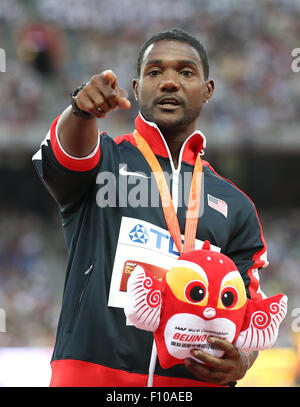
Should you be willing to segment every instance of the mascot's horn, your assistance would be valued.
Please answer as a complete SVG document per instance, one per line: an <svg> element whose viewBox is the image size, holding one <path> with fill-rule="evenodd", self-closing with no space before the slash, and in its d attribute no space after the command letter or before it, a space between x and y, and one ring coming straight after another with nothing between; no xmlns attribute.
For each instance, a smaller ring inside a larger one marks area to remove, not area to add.
<svg viewBox="0 0 300 407"><path fill-rule="evenodd" d="M203 244L202 249L203 250L210 250L210 243L207 239Z"/></svg>

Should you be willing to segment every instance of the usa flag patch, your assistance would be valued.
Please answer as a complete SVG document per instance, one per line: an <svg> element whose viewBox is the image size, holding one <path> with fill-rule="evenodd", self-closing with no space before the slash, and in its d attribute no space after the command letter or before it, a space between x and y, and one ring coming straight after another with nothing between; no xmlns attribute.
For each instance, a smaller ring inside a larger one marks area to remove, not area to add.
<svg viewBox="0 0 300 407"><path fill-rule="evenodd" d="M208 205L212 208L218 211L224 215L227 219L228 210L228 206L226 202L222 200L207 194L208 200Z"/></svg>

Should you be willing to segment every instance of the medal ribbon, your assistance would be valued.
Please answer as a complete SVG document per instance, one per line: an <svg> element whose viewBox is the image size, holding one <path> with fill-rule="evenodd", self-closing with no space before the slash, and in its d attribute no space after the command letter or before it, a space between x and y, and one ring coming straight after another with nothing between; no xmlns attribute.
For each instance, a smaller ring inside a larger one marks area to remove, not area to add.
<svg viewBox="0 0 300 407"><path fill-rule="evenodd" d="M182 244L180 228L177 216L174 207L173 202L165 176L161 167L155 155L146 140L135 130L134 133L134 137L138 148L144 156L150 167L155 177L161 198L163 211L168 229L180 254L181 254L194 249L199 213L201 193L202 175L202 163L199 153L195 163L189 196L189 200L186 217L184 240L183 247Z"/></svg>

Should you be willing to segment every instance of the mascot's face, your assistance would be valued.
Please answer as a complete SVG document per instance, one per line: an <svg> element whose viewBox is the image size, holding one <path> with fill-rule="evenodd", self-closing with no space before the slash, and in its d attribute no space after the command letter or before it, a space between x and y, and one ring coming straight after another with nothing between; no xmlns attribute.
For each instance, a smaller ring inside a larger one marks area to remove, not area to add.
<svg viewBox="0 0 300 407"><path fill-rule="evenodd" d="M244 311L247 300L245 286L240 274L231 260L221 254L211 251L203 250L195 257L192 252L182 255L175 266L166 274L166 282L173 295L181 302L182 311L196 313L204 319L208 320L216 318L227 318L236 323L240 313Z"/></svg>

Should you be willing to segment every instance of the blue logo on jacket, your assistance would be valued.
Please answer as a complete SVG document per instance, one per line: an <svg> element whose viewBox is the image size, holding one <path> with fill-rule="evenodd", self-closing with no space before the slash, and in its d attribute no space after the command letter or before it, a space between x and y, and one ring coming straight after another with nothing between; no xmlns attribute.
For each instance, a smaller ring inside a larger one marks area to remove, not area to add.
<svg viewBox="0 0 300 407"><path fill-rule="evenodd" d="M148 242L149 238L149 236L145 226L141 225L142 224L137 224L129 233L129 235L130 239L134 242L145 244Z"/></svg>

